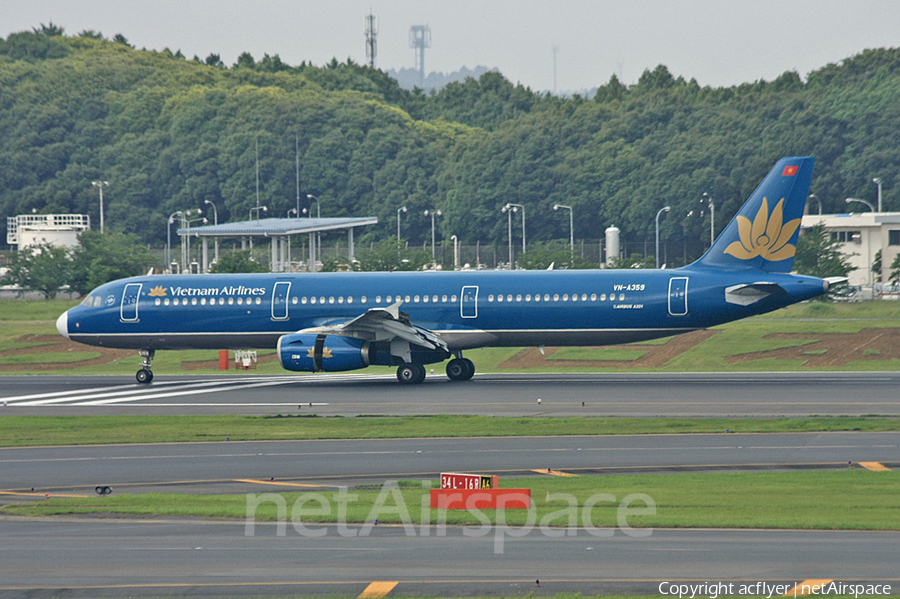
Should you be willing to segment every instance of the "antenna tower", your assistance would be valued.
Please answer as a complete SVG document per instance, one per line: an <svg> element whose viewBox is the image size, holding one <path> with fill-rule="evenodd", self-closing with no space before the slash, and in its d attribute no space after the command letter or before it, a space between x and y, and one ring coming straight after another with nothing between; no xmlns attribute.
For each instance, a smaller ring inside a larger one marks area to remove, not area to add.
<svg viewBox="0 0 900 599"><path fill-rule="evenodd" d="M365 18L366 57L370 67L374 68L377 50L377 39L378 26L377 17L370 13Z"/></svg>
<svg viewBox="0 0 900 599"><path fill-rule="evenodd" d="M415 69L419 71L420 87L424 86L425 73L424 60L425 49L431 47L431 32L429 25L415 25L410 27L409 36L409 47L414 49L416 53Z"/></svg>

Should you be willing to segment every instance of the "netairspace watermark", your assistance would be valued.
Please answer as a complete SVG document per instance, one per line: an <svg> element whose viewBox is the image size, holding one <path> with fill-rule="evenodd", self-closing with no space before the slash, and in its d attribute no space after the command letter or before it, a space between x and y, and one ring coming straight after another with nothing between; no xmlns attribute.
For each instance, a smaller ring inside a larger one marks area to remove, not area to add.
<svg viewBox="0 0 900 599"><path fill-rule="evenodd" d="M753 583L715 582L689 583L664 581L659 584L658 590L660 595L689 599L704 597L715 599L720 596L747 596L772 598L786 596L794 597L836 595L860 597L867 596L890 595L893 588L888 584L873 584L845 583L838 581L799 581L792 583L772 583L761 581Z"/></svg>
<svg viewBox="0 0 900 599"><path fill-rule="evenodd" d="M632 493L619 500L611 493L596 493L580 503L572 493L552 493L547 496L547 502L563 502L564 507L546 514L537 522L537 509L526 494L512 494L499 498L493 524L484 511L475 507L475 502L485 499L475 493L465 499L466 510L480 523L476 526L468 525L462 526L462 534L467 537L494 536L494 554L503 554L505 539L523 537L536 530L548 537L575 537L579 530L600 538L612 537L617 530L629 537L647 537L653 534L653 528L633 528L627 523L630 516L656 516L656 502L646 493ZM447 536L447 510L435 510L437 517L433 522L429 493L423 494L420 509L421 516L419 522L414 522L396 481L387 481L382 487L363 523L348 527L347 515L349 506L360 499L358 493L348 493L346 486L333 493L303 492L289 509L285 496L277 493L246 494L245 536L255 536L257 511L262 506L273 503L277 511L276 536L286 536L288 521L297 534L306 537L323 537L331 527L342 537L364 537L369 535L380 519L390 516L398 519L408 537ZM617 528L594 526L592 514L595 509L608 509L615 505ZM532 506L526 510L516 509L517 513L525 512L525 523L514 526L508 524L505 504L523 501ZM334 514L332 506L336 506L336 516L331 523L311 523L309 518L323 518ZM430 481L425 481L421 487L428 490L431 486Z"/></svg>

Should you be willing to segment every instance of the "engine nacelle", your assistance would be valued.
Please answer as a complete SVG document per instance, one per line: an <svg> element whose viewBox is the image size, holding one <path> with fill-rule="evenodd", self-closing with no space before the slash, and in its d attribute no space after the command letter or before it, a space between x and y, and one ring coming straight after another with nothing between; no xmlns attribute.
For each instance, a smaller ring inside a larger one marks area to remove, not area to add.
<svg viewBox="0 0 900 599"><path fill-rule="evenodd" d="M314 372L319 371L328 371L332 372L353 370L367 367L370 363L370 348L368 342L360 339L333 335L296 333L282 336L278 341L277 352L281 365L285 370Z"/></svg>

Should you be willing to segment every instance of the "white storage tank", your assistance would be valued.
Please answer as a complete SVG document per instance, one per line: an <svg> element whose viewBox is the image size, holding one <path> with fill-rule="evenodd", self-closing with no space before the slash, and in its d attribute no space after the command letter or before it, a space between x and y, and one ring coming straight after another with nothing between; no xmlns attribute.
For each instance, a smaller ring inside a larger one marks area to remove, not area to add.
<svg viewBox="0 0 900 599"><path fill-rule="evenodd" d="M605 230L606 248L606 267L612 267L614 259L619 258L620 250L620 229L612 225Z"/></svg>

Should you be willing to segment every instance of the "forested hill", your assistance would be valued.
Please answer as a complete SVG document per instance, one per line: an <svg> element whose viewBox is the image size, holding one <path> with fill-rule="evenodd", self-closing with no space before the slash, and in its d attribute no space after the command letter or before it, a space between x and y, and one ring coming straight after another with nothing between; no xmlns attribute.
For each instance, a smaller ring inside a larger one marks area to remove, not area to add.
<svg viewBox="0 0 900 599"><path fill-rule="evenodd" d="M846 211L846 196L875 200L874 176L883 178L885 210L900 210L900 146L900 49L873 49L805 76L787 72L775 80L724 88L699 87L696 82L673 78L663 65L645 72L636 85L624 86L615 78L600 87L595 98L558 99L510 83L497 72L449 85L434 95L404 91L384 73L352 62L291 66L270 55L257 60L246 53L230 68L211 54L205 61L188 59L177 53L144 51L88 33L69 38L47 27L0 40L0 217L32 212L87 213L98 219L97 191L90 181L106 179L106 226L135 234L156 245L165 240L168 214L212 201L219 207L219 220L245 220L256 201L255 151L258 139L260 196L270 215L284 216L297 204L295 146L299 139L300 188L321 199L322 216L378 216L381 225L368 229L378 239L396 232L397 208L406 205L402 235L416 244L431 234L424 209L441 208L438 239L456 234L462 243L505 243L507 222L499 209L509 201L526 206L529 240L568 239L568 215L551 210L555 203L573 206L577 239L600 239L606 226L617 225L629 241L652 239L655 212L666 204L673 208L662 220L662 238L679 244L685 238L698 253L710 222L696 217L701 195L707 191L716 201L716 227L719 231L778 158L788 155L815 155L817 160L812 189L828 211Z"/></svg>

